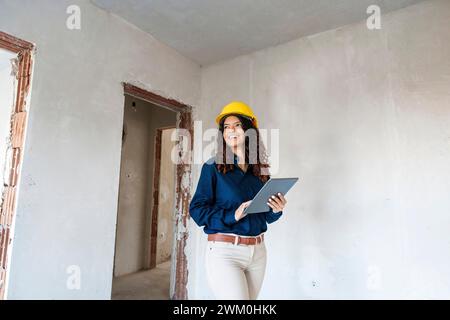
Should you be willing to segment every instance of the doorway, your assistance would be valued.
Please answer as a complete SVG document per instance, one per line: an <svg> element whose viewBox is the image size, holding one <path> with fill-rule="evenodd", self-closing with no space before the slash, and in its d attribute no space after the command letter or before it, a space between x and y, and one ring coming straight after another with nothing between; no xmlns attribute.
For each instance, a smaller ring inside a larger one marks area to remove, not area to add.
<svg viewBox="0 0 450 320"><path fill-rule="evenodd" d="M124 105L121 162L115 248L113 281L111 298L115 300L132 299L187 299L186 283L187 279L186 260L184 249L187 237L186 222L187 204L186 200L189 196L190 174L190 166L187 158L176 164L172 159L174 154L191 150L192 136L187 143L180 143L179 128L192 132L191 107L164 98L129 84L124 84L125 101Z"/></svg>
<svg viewBox="0 0 450 320"><path fill-rule="evenodd" d="M0 300L7 299L8 283L8 273L13 245L15 214L19 189L20 171L24 152L25 136L29 107L34 45L0 31L0 182L0 192L1 196L0 203Z"/></svg>

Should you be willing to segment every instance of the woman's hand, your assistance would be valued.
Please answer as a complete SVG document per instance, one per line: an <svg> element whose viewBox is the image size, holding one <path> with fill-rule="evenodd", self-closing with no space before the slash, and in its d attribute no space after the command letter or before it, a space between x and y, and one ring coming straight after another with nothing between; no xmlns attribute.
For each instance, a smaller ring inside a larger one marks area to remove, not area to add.
<svg viewBox="0 0 450 320"><path fill-rule="evenodd" d="M267 203L270 208L272 208L272 211L275 213L279 212L283 210L287 202L287 201L284 196L280 193L278 193L277 195L278 196L272 195L271 199L270 197Z"/></svg>
<svg viewBox="0 0 450 320"><path fill-rule="evenodd" d="M241 204L235 212L235 217L236 221L238 221L247 215L243 212L245 208L249 206L251 202L251 199L250 201L244 202Z"/></svg>

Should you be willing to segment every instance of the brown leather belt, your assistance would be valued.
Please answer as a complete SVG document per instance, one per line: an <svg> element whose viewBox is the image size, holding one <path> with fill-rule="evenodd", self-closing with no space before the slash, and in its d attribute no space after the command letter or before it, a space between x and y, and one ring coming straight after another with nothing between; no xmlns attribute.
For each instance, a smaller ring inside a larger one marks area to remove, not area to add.
<svg viewBox="0 0 450 320"><path fill-rule="evenodd" d="M261 243L264 239L264 234L254 237L244 237L232 235L216 234L209 234L208 237L208 241L217 241L228 242L232 243L236 245L240 244L249 245L253 245Z"/></svg>

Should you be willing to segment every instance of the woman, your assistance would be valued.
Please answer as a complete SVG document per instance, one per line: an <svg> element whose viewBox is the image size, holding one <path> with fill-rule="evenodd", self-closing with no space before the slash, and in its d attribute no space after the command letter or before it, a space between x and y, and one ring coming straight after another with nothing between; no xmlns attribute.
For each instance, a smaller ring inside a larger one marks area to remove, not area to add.
<svg viewBox="0 0 450 320"><path fill-rule="evenodd" d="M268 170L267 158L264 146L261 140L257 126L257 120L250 107L242 102L232 102L223 108L215 121L219 125L218 144L218 151L215 157L203 164L197 188L190 204L190 215L199 226L204 226L204 232L209 235L205 259L207 278L210 287L216 299L239 299L243 300L256 299L260 290L266 269L266 249L264 241L264 233L267 229L267 223L272 223L279 219L287 202L282 193L267 200L270 211L253 214L245 215L243 211L270 177Z"/></svg>

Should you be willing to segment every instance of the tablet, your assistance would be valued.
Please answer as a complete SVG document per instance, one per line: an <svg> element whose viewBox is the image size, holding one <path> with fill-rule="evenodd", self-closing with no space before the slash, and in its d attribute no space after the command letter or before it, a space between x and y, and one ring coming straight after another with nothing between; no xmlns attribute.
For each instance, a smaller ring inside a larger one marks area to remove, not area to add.
<svg viewBox="0 0 450 320"><path fill-rule="evenodd" d="M299 179L300 178L270 178L264 185L252 200L252 201L248 207L244 209L244 214L258 213L268 212L271 208L267 204L270 197L278 193L286 194Z"/></svg>

